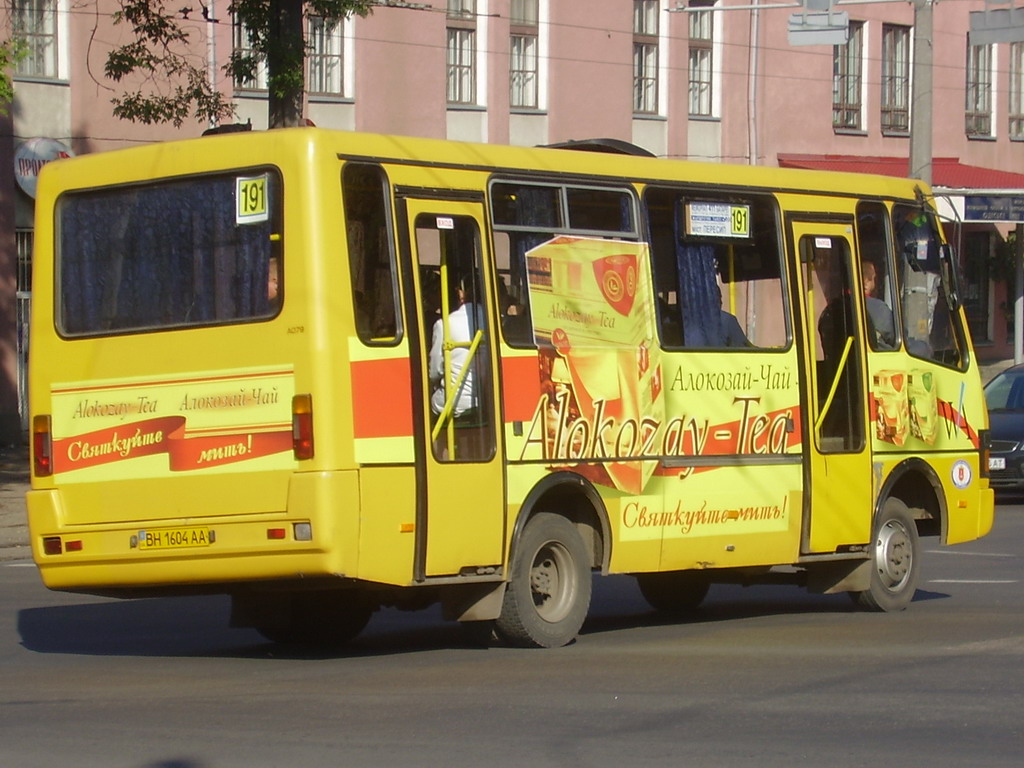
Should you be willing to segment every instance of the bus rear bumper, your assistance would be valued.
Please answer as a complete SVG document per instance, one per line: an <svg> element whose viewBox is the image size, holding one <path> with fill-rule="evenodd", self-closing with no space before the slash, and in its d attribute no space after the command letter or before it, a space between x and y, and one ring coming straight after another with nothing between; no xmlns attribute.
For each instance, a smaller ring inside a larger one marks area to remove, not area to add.
<svg viewBox="0 0 1024 768"><path fill-rule="evenodd" d="M358 572L358 480L352 472L294 474L289 485L288 511L79 525L66 525L60 489L30 491L26 496L32 554L44 584L50 589L100 594L145 593L227 592L241 583L283 580L331 578L343 579Z"/></svg>

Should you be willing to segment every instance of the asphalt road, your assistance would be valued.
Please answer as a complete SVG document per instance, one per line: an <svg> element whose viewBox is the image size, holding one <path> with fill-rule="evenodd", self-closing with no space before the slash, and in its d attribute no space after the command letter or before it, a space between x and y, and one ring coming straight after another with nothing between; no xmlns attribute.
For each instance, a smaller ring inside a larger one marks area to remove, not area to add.
<svg viewBox="0 0 1024 768"><path fill-rule="evenodd" d="M845 596L813 596L793 587L714 587L703 608L691 622L671 622L649 610L629 578L596 579L593 612L578 643L548 652L472 647L455 624L444 623L436 612L380 612L347 652L299 653L268 644L250 630L227 629L228 602L220 597L119 601L47 592L24 559L0 564L0 765L25 767L188 768L347 766L793 766L1020 766L1024 735L1020 713L1024 702L1024 506L1000 505L994 534L982 540L940 551L926 541L921 588L909 610L898 614L861 614Z"/></svg>

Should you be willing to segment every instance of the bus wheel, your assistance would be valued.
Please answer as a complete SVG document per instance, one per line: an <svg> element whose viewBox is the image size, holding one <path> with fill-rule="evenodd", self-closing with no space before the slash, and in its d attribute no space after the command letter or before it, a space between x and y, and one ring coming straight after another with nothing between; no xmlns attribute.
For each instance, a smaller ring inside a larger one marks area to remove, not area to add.
<svg viewBox="0 0 1024 768"><path fill-rule="evenodd" d="M494 625L498 635L509 644L524 647L558 647L568 644L576 637L588 612L591 594L591 573L585 545L574 525L563 517L549 513L538 513L527 525L518 543L511 568L511 577L505 592L501 613Z"/></svg>
<svg viewBox="0 0 1024 768"><path fill-rule="evenodd" d="M864 609L875 611L897 611L905 609L915 594L919 573L919 542L916 524L906 505L899 499L889 498L885 502L876 523L872 552L872 569L869 589L851 594L857 604Z"/></svg>
<svg viewBox="0 0 1024 768"><path fill-rule="evenodd" d="M674 613L683 613L694 610L701 604L709 591L710 579L705 572L688 570L670 572L637 574L636 579L642 595L653 608L659 611Z"/></svg>
<svg viewBox="0 0 1024 768"><path fill-rule="evenodd" d="M272 642L283 644L338 646L347 644L365 628L374 610L373 604L359 593L340 591L336 592L310 592L281 595L278 599L285 601L274 613L273 620L257 623L255 627L259 633Z"/></svg>

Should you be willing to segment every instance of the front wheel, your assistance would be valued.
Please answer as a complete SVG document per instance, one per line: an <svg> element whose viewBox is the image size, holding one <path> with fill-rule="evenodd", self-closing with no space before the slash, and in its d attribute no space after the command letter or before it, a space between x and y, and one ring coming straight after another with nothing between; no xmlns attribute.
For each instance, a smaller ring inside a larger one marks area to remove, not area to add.
<svg viewBox="0 0 1024 768"><path fill-rule="evenodd" d="M526 526L516 548L500 615L494 625L498 635L509 644L524 647L558 647L568 644L576 637L588 612L591 595L591 576L586 547L575 526L565 518L551 513L538 513Z"/></svg>
<svg viewBox="0 0 1024 768"><path fill-rule="evenodd" d="M869 589L850 594L859 606L867 610L891 612L905 609L914 597L919 576L919 540L916 524L905 503L895 498L888 498L876 522L872 548L872 569Z"/></svg>

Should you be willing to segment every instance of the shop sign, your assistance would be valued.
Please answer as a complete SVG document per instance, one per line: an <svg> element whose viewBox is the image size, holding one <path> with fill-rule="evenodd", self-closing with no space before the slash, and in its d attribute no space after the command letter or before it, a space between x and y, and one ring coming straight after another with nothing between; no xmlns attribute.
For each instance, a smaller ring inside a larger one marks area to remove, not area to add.
<svg viewBox="0 0 1024 768"><path fill-rule="evenodd" d="M1008 194L1004 195L964 195L964 220L969 221L983 221L1020 222L1024 221L1024 195Z"/></svg>
<svg viewBox="0 0 1024 768"><path fill-rule="evenodd" d="M53 160L73 157L73 153L69 148L59 141L50 138L38 137L27 140L16 149L14 160L14 172L19 186L28 195L34 199L36 195L36 189L39 173L43 165Z"/></svg>

